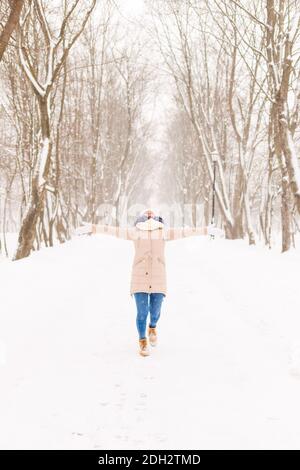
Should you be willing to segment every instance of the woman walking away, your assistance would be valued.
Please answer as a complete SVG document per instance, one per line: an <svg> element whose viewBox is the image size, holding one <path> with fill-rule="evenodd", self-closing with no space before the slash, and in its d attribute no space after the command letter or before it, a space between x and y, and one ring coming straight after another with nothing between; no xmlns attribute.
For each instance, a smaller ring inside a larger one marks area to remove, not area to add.
<svg viewBox="0 0 300 470"><path fill-rule="evenodd" d="M75 233L79 235L91 233L101 233L113 235L117 237L134 241L135 253L132 266L131 276L130 293L135 299L137 312L136 319L136 325L139 338L139 353L143 356L148 356L150 352L148 345L148 339L150 346L157 346L157 324L160 317L162 304L167 292L165 253L165 242L195 235L208 235L215 236L224 234L223 230L219 229L213 224L203 228L166 228L163 219L154 213L151 209L146 209L136 220L133 227L124 228L105 225L86 224L76 229ZM150 312L150 321L147 329L147 319Z"/></svg>

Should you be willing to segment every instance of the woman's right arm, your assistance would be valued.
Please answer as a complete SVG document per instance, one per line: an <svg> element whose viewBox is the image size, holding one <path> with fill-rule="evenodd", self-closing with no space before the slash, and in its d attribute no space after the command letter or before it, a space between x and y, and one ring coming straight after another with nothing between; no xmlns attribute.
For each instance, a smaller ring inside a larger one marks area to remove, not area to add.
<svg viewBox="0 0 300 470"><path fill-rule="evenodd" d="M121 227L104 224L95 224L83 222L81 226L75 229L75 235L82 235L95 234L99 233L111 235L120 238L130 240L134 240L136 237L136 227Z"/></svg>

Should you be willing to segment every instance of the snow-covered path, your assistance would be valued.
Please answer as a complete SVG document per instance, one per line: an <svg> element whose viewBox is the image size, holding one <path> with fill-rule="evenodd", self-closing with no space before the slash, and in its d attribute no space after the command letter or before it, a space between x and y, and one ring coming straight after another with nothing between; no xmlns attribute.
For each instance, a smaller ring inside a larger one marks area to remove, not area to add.
<svg viewBox="0 0 300 470"><path fill-rule="evenodd" d="M134 244L108 236L98 235L93 237L82 237L51 249L46 249L18 262L4 262L0 264L1 298L0 337L0 448L165 449L264 448L300 448L300 338L299 255L295 252L284 255L268 251L260 247L249 247L242 241L210 240L204 236L169 242L166 248L168 280L168 294L163 304L159 328L159 343L148 358L139 357L135 321L135 304L129 293L130 273Z"/></svg>

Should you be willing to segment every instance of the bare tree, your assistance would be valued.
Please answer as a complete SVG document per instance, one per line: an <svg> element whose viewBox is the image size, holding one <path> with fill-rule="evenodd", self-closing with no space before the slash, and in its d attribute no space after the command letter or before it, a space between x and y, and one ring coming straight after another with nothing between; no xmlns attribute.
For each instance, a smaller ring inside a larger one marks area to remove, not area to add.
<svg viewBox="0 0 300 470"><path fill-rule="evenodd" d="M51 132L51 95L55 83L72 47L82 32L95 5L96 1L92 0L89 6L84 13L81 21L75 32L68 34L70 24L78 13L77 8L80 0L75 0L69 9L64 11L64 17L57 37L52 33L50 24L46 17L46 13L43 5L40 0L35 0L27 8L21 22L18 41L19 45L18 49L21 66L27 78L30 82L38 104L40 121L40 149L31 183L30 195L19 233L18 246L14 259L16 260L29 255L36 236L36 227L38 219L42 214L44 207L44 200L51 160L52 145ZM34 63L34 59L37 59L31 48L32 40L30 36L30 24L37 19L40 26L40 33L46 47L46 58L38 57L44 64ZM64 41L67 34L68 38Z"/></svg>
<svg viewBox="0 0 300 470"><path fill-rule="evenodd" d="M213 0L216 6L234 27L238 33L240 40L249 51L258 58L266 70L267 80L256 80L269 102L269 132L271 136L269 147L269 158L277 160L281 171L281 186L282 250L286 251L290 248L292 241L292 205L291 196L300 215L300 171L295 144L294 135L295 129L299 123L299 88L300 72L298 67L299 57L296 45L299 43L300 24L299 10L296 1L269 0L252 2L251 6L244 1L234 0L227 2L223 0ZM270 162L269 167L269 186L271 182L274 164ZM249 25L254 25L257 35L248 35ZM270 209L269 205L273 198L269 193L266 212L270 215ZM255 36L262 38L259 47L255 44ZM291 93L294 93L294 105L290 107ZM265 233L270 231L269 216ZM245 19L242 23L241 18Z"/></svg>

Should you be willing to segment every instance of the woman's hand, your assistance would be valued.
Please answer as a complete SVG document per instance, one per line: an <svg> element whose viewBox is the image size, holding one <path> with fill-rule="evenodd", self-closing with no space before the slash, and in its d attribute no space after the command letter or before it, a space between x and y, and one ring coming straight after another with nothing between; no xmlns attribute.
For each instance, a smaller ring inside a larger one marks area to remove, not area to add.
<svg viewBox="0 0 300 470"><path fill-rule="evenodd" d="M75 229L75 235L82 235L95 233L95 228L94 224L89 223L85 222L83 222L83 225Z"/></svg>

